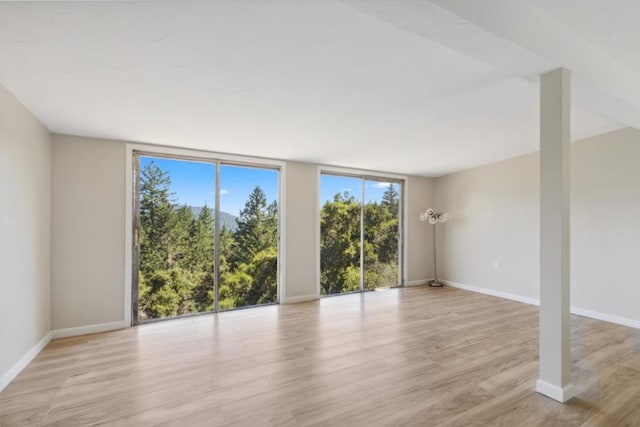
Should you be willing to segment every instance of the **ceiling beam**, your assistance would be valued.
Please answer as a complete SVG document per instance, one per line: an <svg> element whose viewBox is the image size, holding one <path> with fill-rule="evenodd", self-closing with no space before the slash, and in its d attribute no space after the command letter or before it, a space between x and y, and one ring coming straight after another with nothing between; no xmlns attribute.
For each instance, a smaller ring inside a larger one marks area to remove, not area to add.
<svg viewBox="0 0 640 427"><path fill-rule="evenodd" d="M392 2L384 0L345 0L346 3L366 14L376 17L398 28L432 40L492 66L508 75L536 82L542 73L561 67L571 70L573 78L573 97L575 101L594 112L598 112L629 126L640 128L640 75L636 72L578 37L566 28L550 20L537 10L518 0L420 0L399 0Z"/></svg>

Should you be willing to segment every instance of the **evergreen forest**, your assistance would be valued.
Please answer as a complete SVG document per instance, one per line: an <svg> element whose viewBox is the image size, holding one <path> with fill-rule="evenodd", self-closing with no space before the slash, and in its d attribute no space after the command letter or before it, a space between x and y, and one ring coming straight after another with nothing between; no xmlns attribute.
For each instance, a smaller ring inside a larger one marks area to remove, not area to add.
<svg viewBox="0 0 640 427"><path fill-rule="evenodd" d="M357 291L360 289L361 239L361 204L348 192L335 194L332 201L325 202L321 209L321 294L326 295ZM398 286L398 274L399 254L398 250L399 228L399 195L394 185L390 183L379 202L369 202L364 205L364 233L363 238L364 260L364 290L371 290L382 287Z"/></svg>
<svg viewBox="0 0 640 427"><path fill-rule="evenodd" d="M214 310L215 212L210 206L196 207L178 204L172 192L170 174L151 161L140 170L139 221L138 321ZM218 304L220 310L277 302L278 276L278 206L276 200L269 202L261 186L255 186L235 219L237 227L229 227L223 221L220 229L219 254L220 275ZM321 211L321 293L326 295L359 290L360 272L360 203L347 193L341 193L323 204ZM381 202L369 202L364 207L364 289L398 285L398 240L399 196L393 185L388 185Z"/></svg>
<svg viewBox="0 0 640 427"><path fill-rule="evenodd" d="M140 198L139 205L140 227L140 263L138 279L138 317L140 321L156 318L210 311L214 310L214 274L215 246L214 209L204 205L196 216L191 206L175 204L174 196L170 191L171 181L168 173L150 161L140 172ZM221 310L239 307L276 302L277 298L278 209L276 201L268 202L263 190L256 185L236 219L237 227L233 231L223 223L220 232L220 265L219 306Z"/></svg>

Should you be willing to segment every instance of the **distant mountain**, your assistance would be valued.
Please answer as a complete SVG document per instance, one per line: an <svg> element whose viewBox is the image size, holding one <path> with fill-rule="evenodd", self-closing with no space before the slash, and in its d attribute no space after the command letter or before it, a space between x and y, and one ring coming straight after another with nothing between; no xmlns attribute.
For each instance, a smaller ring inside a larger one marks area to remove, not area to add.
<svg viewBox="0 0 640 427"><path fill-rule="evenodd" d="M220 217L221 225L226 225L226 226L230 231L235 232L237 228L237 219L238 217L226 212L221 211L220 213Z"/></svg>
<svg viewBox="0 0 640 427"><path fill-rule="evenodd" d="M237 227L237 223L236 219L238 217L226 212L222 211L220 213L220 218L221 226L225 226L232 232L236 231ZM203 207L190 206L190 209L196 218L200 213ZM180 206L176 206L177 209Z"/></svg>

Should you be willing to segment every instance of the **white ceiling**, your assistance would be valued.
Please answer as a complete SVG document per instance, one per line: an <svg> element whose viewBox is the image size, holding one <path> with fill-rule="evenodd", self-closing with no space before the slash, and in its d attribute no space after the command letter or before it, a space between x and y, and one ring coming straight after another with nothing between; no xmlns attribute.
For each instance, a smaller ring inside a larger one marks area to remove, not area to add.
<svg viewBox="0 0 640 427"><path fill-rule="evenodd" d="M640 3L636 0L611 0L607 1L599 0L527 0L528 5L540 11L553 21L565 27L579 37L590 43L612 57L636 71L640 70L640 53L639 49L640 37L640 26L637 21L640 16Z"/></svg>
<svg viewBox="0 0 640 427"><path fill-rule="evenodd" d="M90 2L0 3L0 82L54 132L117 139L410 174L436 176L535 151L538 146L538 84L535 76L544 68L566 65L536 49L508 40L488 21L473 22L473 10L447 8L454 6L466 7L464 0L326 1ZM551 0L519 2L522 7L533 7L597 50L608 50L612 42L617 50L611 53L612 64L622 63L631 71L630 80L640 71L640 64L632 42L616 44L603 27L603 20L622 40L628 32L616 22L625 12L602 14L588 24ZM624 118L636 116L632 100L613 94L602 110L602 85L582 84L574 103L572 137L579 139L619 128L629 123ZM592 5L612 5L606 1L587 0ZM589 92L591 86L600 88L597 97ZM628 31L639 32L628 19Z"/></svg>

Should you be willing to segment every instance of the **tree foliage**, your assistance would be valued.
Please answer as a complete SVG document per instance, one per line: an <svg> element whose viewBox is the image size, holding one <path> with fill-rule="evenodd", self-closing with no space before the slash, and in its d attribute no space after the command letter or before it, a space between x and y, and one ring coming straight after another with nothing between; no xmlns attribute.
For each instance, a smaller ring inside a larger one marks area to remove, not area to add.
<svg viewBox="0 0 640 427"><path fill-rule="evenodd" d="M333 200L325 203L321 210L321 292L326 295L360 290L360 277L361 205L348 193L337 193ZM399 194L391 183L383 195L381 202L369 202L364 205L364 257L364 289L374 289L380 287L398 285Z"/></svg>
<svg viewBox="0 0 640 427"><path fill-rule="evenodd" d="M138 286L138 316L140 320L209 311L214 309L215 247L215 212L205 204L196 216L190 206L177 206L170 191L170 176L151 161L140 172L140 262ZM221 309L276 302L277 288L277 234L278 214L276 201L268 204L264 191L256 186L237 219L237 230L233 232L223 225L220 230L219 255L220 270L219 305Z"/></svg>
<svg viewBox="0 0 640 427"><path fill-rule="evenodd" d="M195 216L193 208L186 205L178 206L170 189L171 182L169 174L151 161L140 171L140 262L138 286L138 316L141 320L214 310L215 261L218 256L220 278L218 293L219 309L277 302L278 248L278 207L276 201L269 203L261 187L254 188L236 220L237 228L232 231L223 224L220 230L219 249L215 248L215 212L205 204ZM360 290L361 239L361 205L350 193L339 193L321 207L321 290L324 295ZM390 184L380 202L369 202L364 207L364 284L366 289L398 284L399 195L394 186Z"/></svg>

